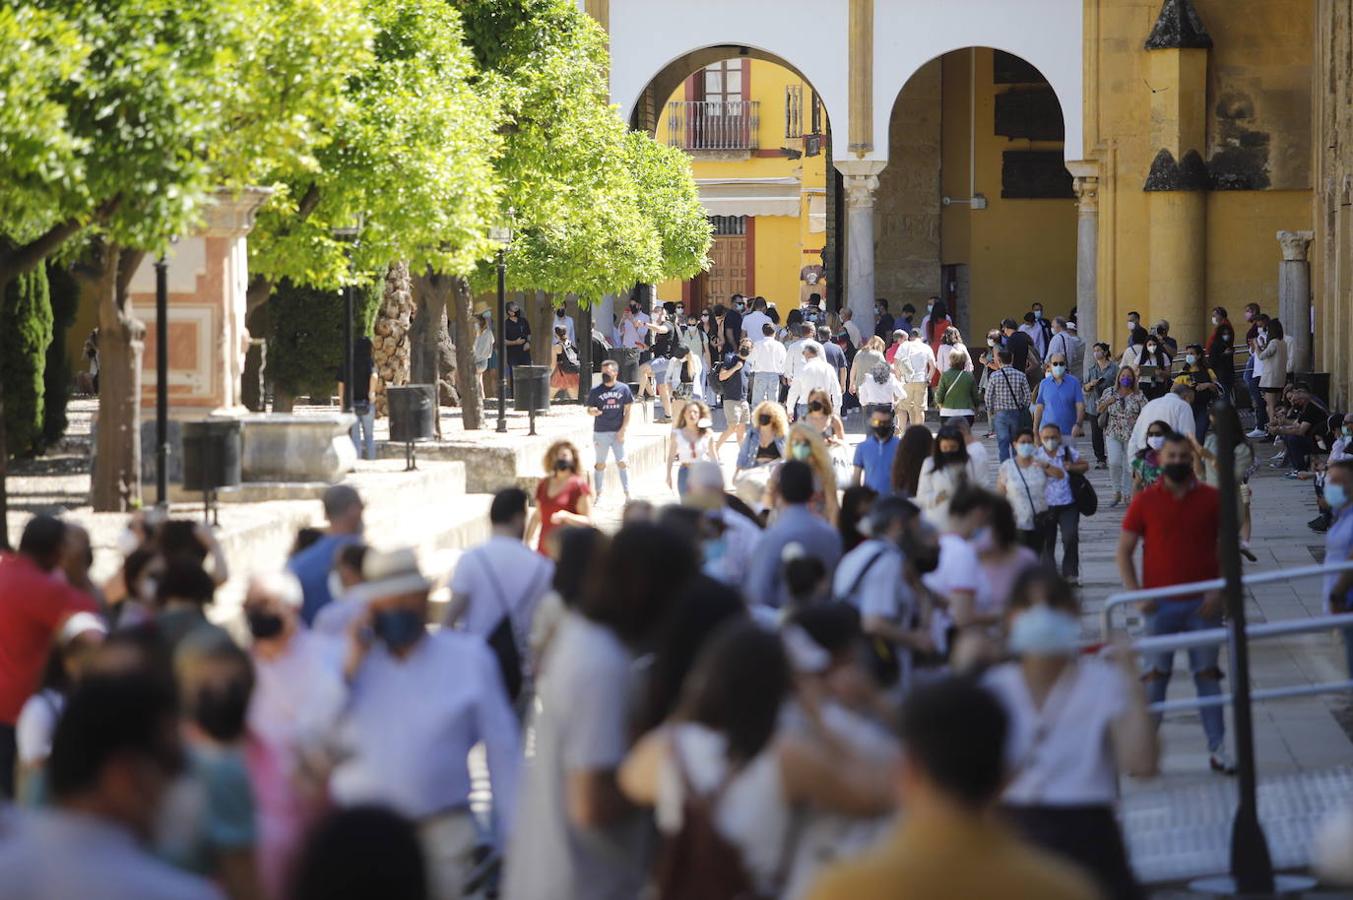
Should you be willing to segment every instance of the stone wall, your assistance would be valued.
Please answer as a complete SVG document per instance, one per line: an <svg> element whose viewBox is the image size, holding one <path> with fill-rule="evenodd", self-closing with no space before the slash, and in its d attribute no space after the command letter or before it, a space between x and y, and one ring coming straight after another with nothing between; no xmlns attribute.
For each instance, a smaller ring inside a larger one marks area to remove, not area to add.
<svg viewBox="0 0 1353 900"><path fill-rule="evenodd" d="M1315 241L1311 247L1312 282L1317 314L1315 342L1317 368L1332 373L1332 400L1339 409L1347 409L1350 402L1350 385L1353 381L1353 355L1346 351L1353 337L1353 223L1349 208L1353 200L1353 0L1317 0L1317 58L1315 68L1314 112L1317 153L1315 163Z"/></svg>
<svg viewBox="0 0 1353 900"><path fill-rule="evenodd" d="M906 301L924 311L926 297L939 291L941 256L940 225L941 114L942 105L940 60L934 60L915 73L898 97L890 122L890 160L880 175L876 199L876 294L889 299L895 314Z"/></svg>

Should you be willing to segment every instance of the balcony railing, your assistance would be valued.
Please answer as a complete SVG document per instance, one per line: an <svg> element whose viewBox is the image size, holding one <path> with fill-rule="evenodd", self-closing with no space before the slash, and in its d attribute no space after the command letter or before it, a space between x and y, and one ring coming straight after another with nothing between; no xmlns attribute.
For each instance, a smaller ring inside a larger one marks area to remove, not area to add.
<svg viewBox="0 0 1353 900"><path fill-rule="evenodd" d="M668 104L669 145L690 151L749 151L758 149L759 102L739 100L708 100L704 101L673 101Z"/></svg>

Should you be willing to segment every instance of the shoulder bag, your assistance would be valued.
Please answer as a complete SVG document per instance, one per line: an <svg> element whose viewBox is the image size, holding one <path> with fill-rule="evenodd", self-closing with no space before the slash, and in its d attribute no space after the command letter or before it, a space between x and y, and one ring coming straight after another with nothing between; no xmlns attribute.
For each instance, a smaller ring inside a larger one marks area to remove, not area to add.
<svg viewBox="0 0 1353 900"><path fill-rule="evenodd" d="M1056 527L1056 513L1049 509L1038 511L1029 488L1021 467L1012 457L1015 469L1020 478L1034 514L1033 522L1034 526L1034 531L1046 534L1049 528Z"/></svg>
<svg viewBox="0 0 1353 900"><path fill-rule="evenodd" d="M525 659L521 649L528 641L518 638L512 612L499 580L487 563L477 555L476 561L492 585L494 594L502 611L502 616L486 638L486 642L498 661L509 699L515 702L522 693L527 681ZM529 596L542 586L541 575L547 571L542 561L538 572L528 584L528 588L522 599Z"/></svg>
<svg viewBox="0 0 1353 900"><path fill-rule="evenodd" d="M1084 474L1070 472L1068 467L1066 475L1069 479L1073 502L1082 516L1089 517L1096 515L1098 505L1098 498L1093 486ZM1070 448L1063 447L1064 463L1071 463Z"/></svg>

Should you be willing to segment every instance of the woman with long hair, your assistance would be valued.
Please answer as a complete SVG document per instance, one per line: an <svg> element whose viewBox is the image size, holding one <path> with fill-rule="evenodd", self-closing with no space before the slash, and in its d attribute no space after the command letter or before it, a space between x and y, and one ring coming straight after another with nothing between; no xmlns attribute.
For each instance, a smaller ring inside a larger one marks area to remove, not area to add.
<svg viewBox="0 0 1353 900"><path fill-rule="evenodd" d="M642 737L620 768L619 786L635 804L654 807L657 826L666 839L656 878L663 896L706 896L708 871L691 863L691 845L684 830L695 810L704 809L709 819L695 827L710 827L735 850L756 896L780 896L794 842L794 821L802 812L815 811L870 818L889 811L888 766L863 765L843 743L781 729L782 712L795 696L795 679L780 636L748 621L726 626L708 642L683 687L680 705L672 721Z"/></svg>
<svg viewBox="0 0 1353 900"><path fill-rule="evenodd" d="M1279 403L1287 378L1288 349L1284 337L1284 327L1278 318L1270 318L1266 324L1260 323L1258 337L1261 347L1258 356L1263 362L1263 371L1260 377L1259 387L1265 402L1270 423L1280 422Z"/></svg>
<svg viewBox="0 0 1353 900"><path fill-rule="evenodd" d="M838 531L842 539L843 555L856 548L866 539L859 527L860 522L866 518L873 503L879 495L871 488L864 485L855 485L847 488L843 491L837 525Z"/></svg>
<svg viewBox="0 0 1353 900"><path fill-rule="evenodd" d="M809 505L811 510L831 523L835 524L839 510L838 488L830 452L819 431L801 421L790 428L786 444L786 458L806 462L813 471L815 490ZM775 491L775 479L772 479L772 495Z"/></svg>
<svg viewBox="0 0 1353 900"><path fill-rule="evenodd" d="M963 433L955 425L944 425L938 431L931 457L923 463L919 476L916 500L930 522L937 528L943 530L948 526L949 501L965 486L979 484L980 478L969 456Z"/></svg>
<svg viewBox="0 0 1353 900"><path fill-rule="evenodd" d="M1048 509L1045 487L1048 476L1047 470L1055 467L1039 463L1035 457L1038 445L1032 428L1023 428L1017 433L1011 457L1002 462L998 470L996 491L1008 501L1014 514L1020 542L1038 554L1044 548L1047 525L1043 515Z"/></svg>
<svg viewBox="0 0 1353 900"><path fill-rule="evenodd" d="M767 501L767 493L774 467L785 460L789 423L783 406L773 401L762 401L753 412L747 435L740 448L733 480L734 491L741 500L758 511L764 509Z"/></svg>
<svg viewBox="0 0 1353 900"><path fill-rule="evenodd" d="M1170 371L1172 359L1164 343L1157 334L1151 333L1147 337L1134 363L1142 389L1148 400L1163 396L1169 389L1171 382ZM1150 376L1142 371L1144 367L1149 367Z"/></svg>
<svg viewBox="0 0 1353 900"><path fill-rule="evenodd" d="M851 366L847 383L848 390L852 393L857 394L861 383L868 378L875 366L882 365L888 368L888 363L884 356L886 347L882 338L873 334L864 344L855 355Z"/></svg>
<svg viewBox="0 0 1353 900"><path fill-rule="evenodd" d="M567 330L562 326L555 326L554 331L554 339L552 345L552 366L550 386L554 399L560 399L559 395L563 393L563 399L578 399L580 378L576 348L572 347L567 338Z"/></svg>
<svg viewBox="0 0 1353 900"><path fill-rule="evenodd" d="M1168 423L1158 420L1149 425L1146 434L1146 446L1136 454L1131 464L1131 471L1133 484L1132 491L1133 496L1156 483L1160 476L1162 469L1159 453L1172 429Z"/></svg>
<svg viewBox="0 0 1353 900"><path fill-rule="evenodd" d="M690 466L697 461L704 460L719 463L713 448L713 440L710 428L710 411L703 401L696 399L689 399L678 405L669 437L666 482L669 489L673 487L672 471L674 466L678 466L676 486L679 496L685 499Z"/></svg>
<svg viewBox="0 0 1353 900"><path fill-rule="evenodd" d="M923 425L916 424L909 427L902 435L894 460L891 481L893 491L899 495L910 498L917 497L921 469L932 453L934 441L930 430Z"/></svg>
<svg viewBox="0 0 1353 900"><path fill-rule="evenodd" d="M1007 617L1008 649L1014 659L987 672L983 680L1004 706L1009 720L1005 757L1016 762L1002 799L1004 814L1031 842L1080 866L1097 880L1106 897L1122 900L1143 896L1133 876L1116 816L1120 770L1140 778L1158 773L1160 745L1136 667L1136 656L1126 648L1116 648L1111 658L1081 655L1081 609L1068 583L1051 570L1038 566L1025 572L1015 584Z"/></svg>
<svg viewBox="0 0 1353 900"><path fill-rule="evenodd" d="M1097 406L1097 417L1103 421L1103 430L1111 483L1116 493L1109 508L1117 507L1133 494L1130 448L1131 436L1141 412L1147 401L1138 384L1136 371L1132 366L1119 367L1116 383L1102 390Z"/></svg>
<svg viewBox="0 0 1353 900"><path fill-rule="evenodd" d="M944 359L941 355L943 347L943 339L946 332L953 324L949 317L947 306L943 300L936 300L929 313L927 327L929 332L922 337L930 345L932 352L937 360ZM930 383L932 388L938 384L941 372L938 370L932 374Z"/></svg>
<svg viewBox="0 0 1353 900"><path fill-rule="evenodd" d="M956 327L952 326L946 328L941 338L941 351L951 356L956 351L962 352L964 361L964 370L970 373L974 371L974 362L963 340L960 330Z"/></svg>
<svg viewBox="0 0 1353 900"><path fill-rule="evenodd" d="M528 545L533 543L542 554L549 555L548 537L556 528L566 525L590 526L591 488L586 477L581 474L580 455L575 445L567 439L560 439L551 444L544 455L543 464L546 474L538 483L535 493L536 506L527 523L524 539Z"/></svg>

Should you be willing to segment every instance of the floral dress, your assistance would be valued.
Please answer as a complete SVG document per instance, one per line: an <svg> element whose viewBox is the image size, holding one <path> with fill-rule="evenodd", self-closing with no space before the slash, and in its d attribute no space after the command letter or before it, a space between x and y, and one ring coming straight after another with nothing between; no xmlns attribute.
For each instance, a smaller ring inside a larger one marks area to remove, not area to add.
<svg viewBox="0 0 1353 900"><path fill-rule="evenodd" d="M1101 395L1098 406L1099 411L1109 413L1105 431L1107 437L1126 442L1130 439L1137 420L1147 400L1144 394L1139 389L1124 397L1120 395L1116 387L1109 387Z"/></svg>
<svg viewBox="0 0 1353 900"><path fill-rule="evenodd" d="M1160 476L1162 469L1157 452L1149 448L1132 459L1131 469L1134 474L1140 477L1140 484L1137 489L1139 491L1154 485Z"/></svg>

